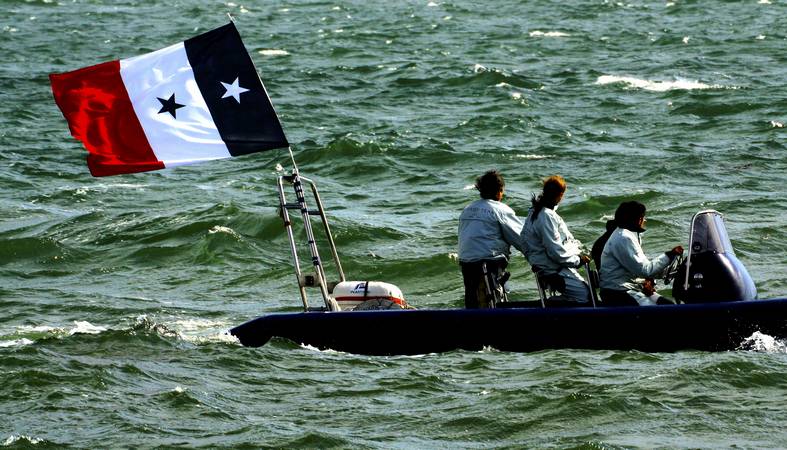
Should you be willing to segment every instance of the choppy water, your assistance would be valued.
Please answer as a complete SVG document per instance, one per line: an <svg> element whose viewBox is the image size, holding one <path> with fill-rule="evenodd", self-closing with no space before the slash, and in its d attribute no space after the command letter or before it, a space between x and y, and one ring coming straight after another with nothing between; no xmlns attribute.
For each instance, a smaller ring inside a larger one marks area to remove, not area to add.
<svg viewBox="0 0 787 450"><path fill-rule="evenodd" d="M563 350L526 354L457 352L417 357L370 357L319 351L279 340L257 350L240 347L225 330L261 314L300 309L285 236L275 209L277 164L288 167L287 153L279 151L160 172L92 179L84 163L85 151L74 141L52 99L46 75L158 49L224 23L231 12L278 110L302 172L319 183L346 270L350 277L395 282L419 309L461 306L461 279L454 256L457 213L476 195L467 188L481 171L495 167L507 175L507 201L523 215L541 177L561 172L570 186L560 211L577 237L589 244L603 229L604 220L624 198L641 200L650 210L645 246L652 254L687 240L690 214L708 207L724 212L737 254L752 273L762 298L783 296L787 290L785 163L787 4L780 0L735 2L487 1L215 2L3 0L0 11L0 445L12 448L215 447L541 448L787 447L787 352L783 341L756 335L737 352L654 354ZM512 264L515 297L535 298L529 269L519 256Z"/></svg>

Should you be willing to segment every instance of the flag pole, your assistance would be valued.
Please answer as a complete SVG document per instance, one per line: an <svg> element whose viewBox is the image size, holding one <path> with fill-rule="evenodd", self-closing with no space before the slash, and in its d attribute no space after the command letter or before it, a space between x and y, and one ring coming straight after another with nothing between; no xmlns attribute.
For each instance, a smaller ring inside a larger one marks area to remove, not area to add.
<svg viewBox="0 0 787 450"><path fill-rule="evenodd" d="M296 208L300 209L311 255L315 273L315 277L328 310L332 310L332 301L327 286L327 282L324 270L317 246L310 220L310 215L314 212L308 210L305 199L303 186L299 172L291 146L288 144L288 150L292 165L292 175L287 177L280 177L288 180L293 186L296 195L297 203ZM298 265L297 251L294 241L294 235L290 234L291 248L296 266L296 273L300 272ZM298 278L305 309L309 310L305 294L303 281ZM271 107L273 107L270 97L258 73L257 74L259 80L264 92L270 103ZM311 185L315 194L315 198L321 211L321 203L316 193L313 183L309 180L305 179ZM287 208L283 195L281 197L282 202L281 207ZM229 12L227 13L234 26L235 21ZM289 220L285 218L285 226L290 227ZM332 243L332 238L329 234L329 239ZM291 227L287 232L292 233Z"/></svg>
<svg viewBox="0 0 787 450"><path fill-rule="evenodd" d="M294 156L291 146L288 146L289 155L291 159L293 168L293 174L298 174L298 170L296 162Z"/></svg>

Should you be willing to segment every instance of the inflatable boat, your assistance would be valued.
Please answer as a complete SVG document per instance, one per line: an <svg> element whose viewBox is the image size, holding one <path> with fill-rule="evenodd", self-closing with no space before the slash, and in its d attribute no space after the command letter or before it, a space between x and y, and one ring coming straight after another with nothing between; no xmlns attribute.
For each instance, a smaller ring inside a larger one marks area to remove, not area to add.
<svg viewBox="0 0 787 450"><path fill-rule="evenodd" d="M667 352L689 349L711 351L735 350L756 331L773 336L787 337L787 298L780 299L652 306L648 307L516 308L433 310L399 310L331 312L309 312L263 316L232 329L231 333L245 346L262 346L272 337L284 338L299 344L360 354L381 355L395 355L422 354L455 350L480 350L488 347L503 351L527 352L548 349L607 349Z"/></svg>
<svg viewBox="0 0 787 450"><path fill-rule="evenodd" d="M605 307L595 298L589 307L552 307L554 298L537 280L539 299L531 302L508 302L504 294L491 309L434 309L420 310L409 308L400 290L389 283L366 281L347 281L342 270L319 195L313 182L295 173L291 176L280 177L278 185L282 218L288 233L304 312L288 314L271 314L250 321L229 330L244 346L259 347L275 337L318 348L373 355L406 355L491 348L503 351L527 352L548 349L607 349L669 352L687 349L710 351L735 350L756 331L778 338L787 337L787 298L758 299L754 283L743 265L735 255L720 213L710 210L695 214L691 222L688 250L685 257L676 259L664 274L666 282L671 282L676 305ZM339 282L327 282L310 223L310 216L320 216L338 273ZM302 271L288 210L298 209L303 217L314 273L307 274ZM326 306L310 307L306 293L308 286L319 290ZM310 184L317 210L312 210L306 206L302 183ZM287 203L284 193L285 182L294 185L297 203ZM589 284L595 286L593 269L585 266Z"/></svg>

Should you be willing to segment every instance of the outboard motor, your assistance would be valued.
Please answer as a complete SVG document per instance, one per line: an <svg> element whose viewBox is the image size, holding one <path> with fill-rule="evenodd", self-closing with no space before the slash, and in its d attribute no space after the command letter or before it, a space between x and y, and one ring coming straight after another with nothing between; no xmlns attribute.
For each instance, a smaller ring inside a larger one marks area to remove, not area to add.
<svg viewBox="0 0 787 450"><path fill-rule="evenodd" d="M754 283L746 269L735 255L725 227L722 215L713 209L695 213L691 223L689 247L687 256L678 268L673 287L674 298L685 303L709 303L757 299L757 292Z"/></svg>

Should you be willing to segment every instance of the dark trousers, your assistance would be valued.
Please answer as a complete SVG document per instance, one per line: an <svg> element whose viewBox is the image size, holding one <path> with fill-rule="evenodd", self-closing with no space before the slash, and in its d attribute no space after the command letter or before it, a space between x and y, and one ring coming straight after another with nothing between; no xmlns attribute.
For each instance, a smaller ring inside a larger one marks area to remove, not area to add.
<svg viewBox="0 0 787 450"><path fill-rule="evenodd" d="M634 297L630 296L626 291L613 290L609 289L601 289L600 294L602 302L601 306L639 306L639 304ZM675 304L675 302L659 295L656 304L659 305L670 305Z"/></svg>
<svg viewBox="0 0 787 450"><path fill-rule="evenodd" d="M487 283L484 277L482 264L486 262L486 270L496 281L504 276L504 271L507 266L507 261L503 259L495 259L468 263L460 262L463 278L465 290L465 308L472 309L494 307L494 298L490 298L487 294ZM496 289L495 285L489 287L490 291Z"/></svg>
<svg viewBox="0 0 787 450"><path fill-rule="evenodd" d="M625 291L606 289L601 289L600 294L603 306L639 306L639 303Z"/></svg>

